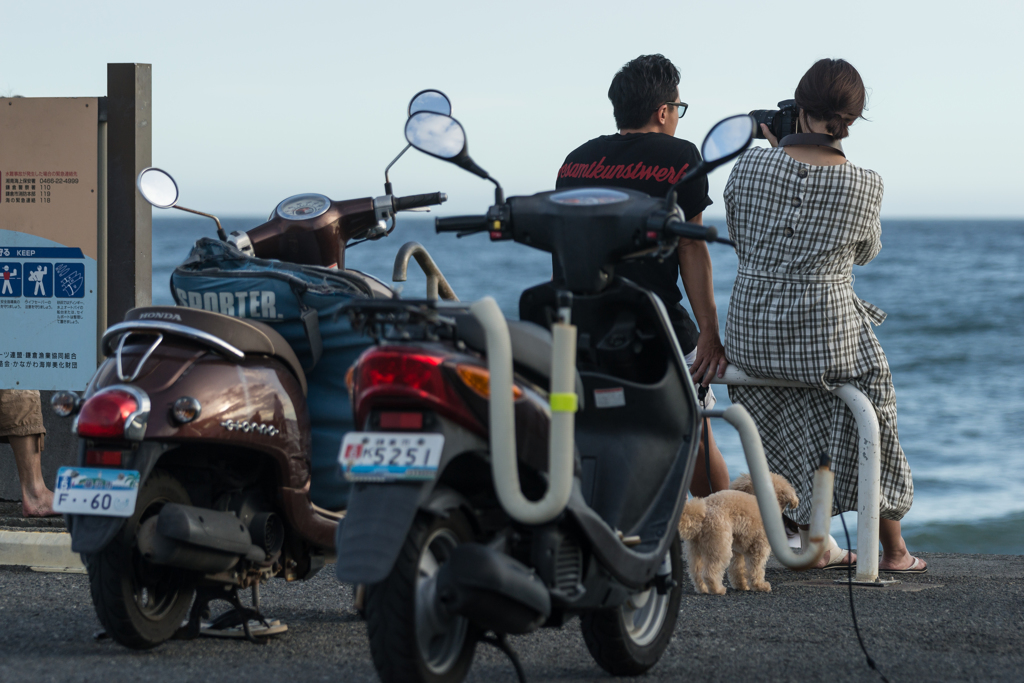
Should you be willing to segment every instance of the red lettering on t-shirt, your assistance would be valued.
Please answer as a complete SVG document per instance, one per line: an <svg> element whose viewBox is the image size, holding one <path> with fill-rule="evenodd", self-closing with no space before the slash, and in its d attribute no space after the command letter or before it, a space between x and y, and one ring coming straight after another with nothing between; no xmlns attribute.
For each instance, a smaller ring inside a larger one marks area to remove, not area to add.
<svg viewBox="0 0 1024 683"><path fill-rule="evenodd" d="M685 174L690 164L686 163L681 168L677 173L669 178L668 182L674 185L680 181Z"/></svg>
<svg viewBox="0 0 1024 683"><path fill-rule="evenodd" d="M604 166L605 156L598 161L589 164L583 163L568 163L561 166L558 173L558 178L615 179L650 180L672 184L678 183L686 173L689 167L688 163L683 165L677 172L674 167L646 166L642 161L627 166L620 164L612 166Z"/></svg>
<svg viewBox="0 0 1024 683"><path fill-rule="evenodd" d="M645 167L642 171L637 177L644 180L650 180L653 175L661 169L658 165L653 167Z"/></svg>

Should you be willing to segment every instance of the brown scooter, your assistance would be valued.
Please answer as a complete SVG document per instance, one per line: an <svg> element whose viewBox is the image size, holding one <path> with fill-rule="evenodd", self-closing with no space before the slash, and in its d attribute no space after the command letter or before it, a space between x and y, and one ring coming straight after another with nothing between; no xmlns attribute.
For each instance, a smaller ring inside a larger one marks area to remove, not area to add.
<svg viewBox="0 0 1024 683"><path fill-rule="evenodd" d="M236 627L254 640L251 619L266 634L275 632L259 610L259 584L275 576L291 581L311 578L334 552L335 528L343 514L318 508L310 499L310 424L305 373L295 352L278 332L265 323L182 306L135 308L104 333L101 344L105 358L82 397L63 391L54 396L54 409L63 417L77 414L72 429L80 438L78 467L62 469L57 482L57 509L66 513L73 551L80 553L88 571L95 610L109 637L132 649L152 648L171 637L197 637L212 599L228 600L235 608L217 620L217 628ZM217 220L218 236L255 257L322 266L357 284L371 298L390 298L393 292L372 277L344 269L345 248L351 240L382 236L397 211L439 204L447 198L441 193L399 198L390 195L337 202L321 195L302 195L284 200L267 223L228 238ZM160 169L145 169L138 178L138 189L151 205L166 208L177 205L177 185ZM252 607L241 605L238 589L252 588Z"/></svg>

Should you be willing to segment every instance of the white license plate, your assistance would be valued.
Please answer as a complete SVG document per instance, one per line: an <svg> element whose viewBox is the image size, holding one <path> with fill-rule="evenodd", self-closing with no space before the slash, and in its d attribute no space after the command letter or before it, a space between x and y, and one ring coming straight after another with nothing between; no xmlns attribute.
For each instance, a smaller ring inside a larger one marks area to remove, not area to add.
<svg viewBox="0 0 1024 683"><path fill-rule="evenodd" d="M101 468L73 467L61 467L58 472L54 494L54 510L61 513L121 517L130 517L134 513L138 492L140 475L139 471Z"/></svg>
<svg viewBox="0 0 1024 683"><path fill-rule="evenodd" d="M348 481L420 481L435 479L444 444L444 435L434 433L402 432L350 432L344 437L339 457L339 462Z"/></svg>

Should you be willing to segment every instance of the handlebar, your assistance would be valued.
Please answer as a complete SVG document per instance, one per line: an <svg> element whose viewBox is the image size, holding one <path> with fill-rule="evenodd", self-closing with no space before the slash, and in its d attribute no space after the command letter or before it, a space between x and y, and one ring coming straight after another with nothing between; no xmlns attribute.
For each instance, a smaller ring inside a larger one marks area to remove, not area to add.
<svg viewBox="0 0 1024 683"><path fill-rule="evenodd" d="M469 216L440 217L435 220L435 228L437 233L448 232L481 231L487 230L489 226L487 215L471 215Z"/></svg>
<svg viewBox="0 0 1024 683"><path fill-rule="evenodd" d="M441 204L447 200L447 195L442 192L432 193L393 198L393 206L395 211L400 211Z"/></svg>
<svg viewBox="0 0 1024 683"><path fill-rule="evenodd" d="M684 238L708 241L716 241L718 236L717 229L713 226L703 226L692 223L681 221L675 218L671 218L667 223L665 228L668 233Z"/></svg>
<svg viewBox="0 0 1024 683"><path fill-rule="evenodd" d="M683 238L726 244L735 248L735 243L728 239L718 237L718 230L713 226L704 226L682 221L675 217L671 217L668 221L665 227L665 231L670 234Z"/></svg>

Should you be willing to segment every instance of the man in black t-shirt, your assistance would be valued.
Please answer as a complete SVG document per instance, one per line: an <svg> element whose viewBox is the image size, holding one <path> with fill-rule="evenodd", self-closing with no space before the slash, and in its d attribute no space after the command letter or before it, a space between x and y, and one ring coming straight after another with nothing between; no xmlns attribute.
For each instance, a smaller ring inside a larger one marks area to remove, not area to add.
<svg viewBox="0 0 1024 683"><path fill-rule="evenodd" d="M656 197L665 197L670 187L701 161L700 153L692 142L673 137L687 106L679 99L680 72L666 57L657 54L640 56L626 64L614 77L608 92L619 132L590 140L570 153L559 170L555 188L610 186L638 190ZM719 333L719 323L714 299L710 255L705 241L679 239L678 259L641 259L616 265L616 273L652 291L660 297L668 310L694 380L706 386L716 372L721 378L727 365ZM682 187L676 199L687 221L701 225L703 210L711 204L707 179L703 178ZM711 447L711 481L714 491L728 489L729 483L728 470L708 428ZM709 492L702 445L691 486L694 495L706 496ZM682 296L676 283L680 273L699 331L680 304ZM707 404L714 405L714 395L709 390Z"/></svg>

